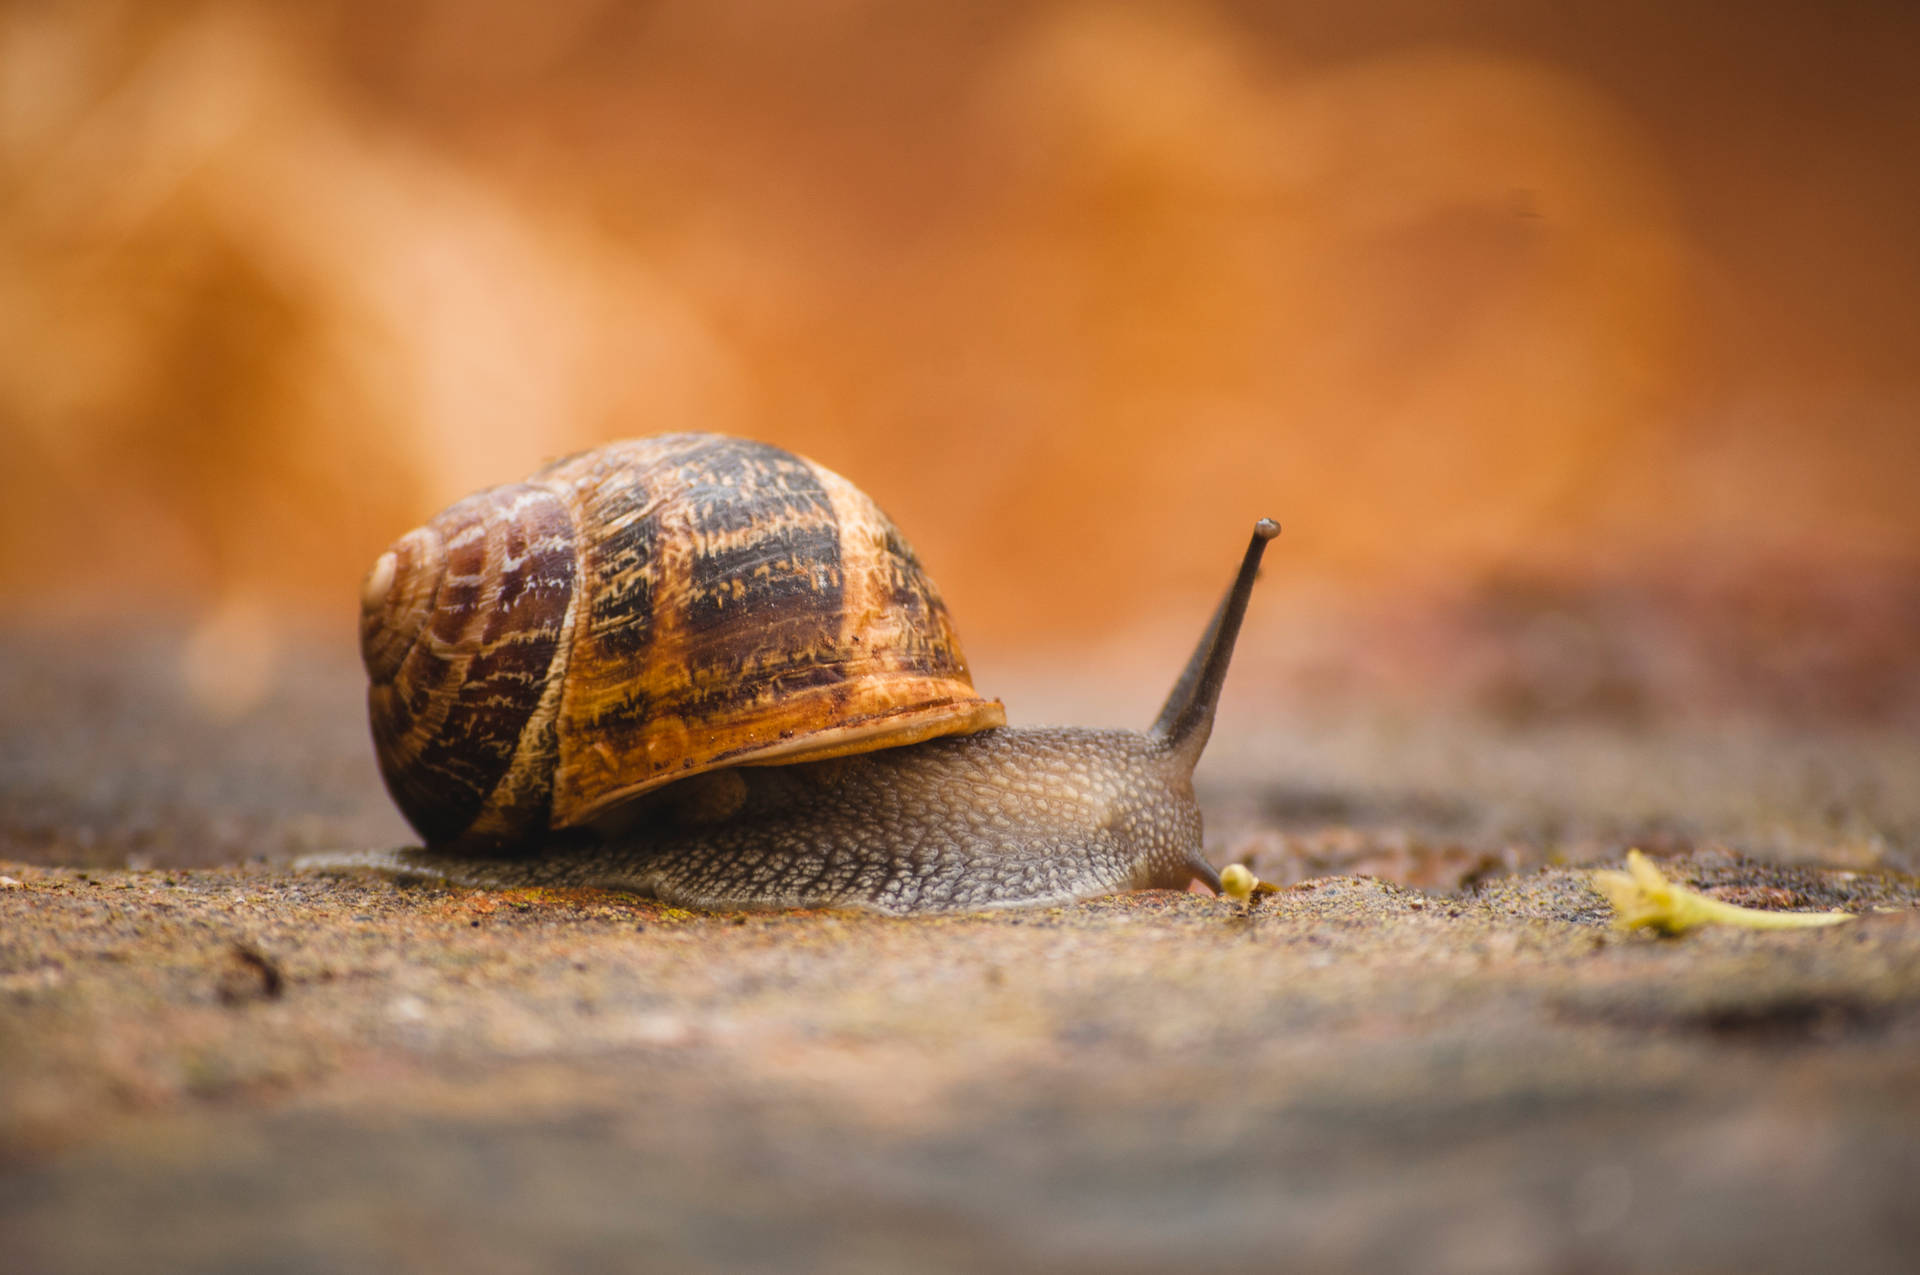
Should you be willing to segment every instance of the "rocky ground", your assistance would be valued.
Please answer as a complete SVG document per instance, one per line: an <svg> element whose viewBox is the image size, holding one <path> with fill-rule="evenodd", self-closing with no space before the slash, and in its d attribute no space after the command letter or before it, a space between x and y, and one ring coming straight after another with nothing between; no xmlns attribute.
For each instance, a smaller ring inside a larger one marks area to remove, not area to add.
<svg viewBox="0 0 1920 1275"><path fill-rule="evenodd" d="M365 756L353 669L318 657L238 716L175 692L166 642L89 649L42 636L7 640L0 682L0 1241L9 1271L669 1268L673 1270L1910 1270L1920 1249L1920 813L1913 743L1898 733L1765 726L1508 729L1436 719L1227 720L1206 774L1211 848L1288 887L1249 906L1197 895L1140 894L1045 910L908 921L841 913L695 914L612 893L482 892L294 872L297 852L400 837ZM1673 877L1753 907L1848 909L1861 920L1805 933L1706 931L1670 941L1614 931L1589 874L1637 843L1657 853Z"/></svg>

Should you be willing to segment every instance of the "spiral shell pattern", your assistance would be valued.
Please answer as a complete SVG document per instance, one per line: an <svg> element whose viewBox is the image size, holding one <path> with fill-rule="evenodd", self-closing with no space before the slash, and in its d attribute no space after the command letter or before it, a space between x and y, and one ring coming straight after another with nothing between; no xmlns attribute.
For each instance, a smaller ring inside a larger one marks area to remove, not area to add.
<svg viewBox="0 0 1920 1275"><path fill-rule="evenodd" d="M370 570L363 593L362 651L371 682L368 705L382 773L397 804L430 846L496 847L537 841L541 832L587 823L628 799L672 781L722 767L820 759L1003 725L1002 705L976 695L946 607L902 536L865 495L831 471L765 443L686 433L617 443L558 461L526 480L473 494L394 543Z"/></svg>

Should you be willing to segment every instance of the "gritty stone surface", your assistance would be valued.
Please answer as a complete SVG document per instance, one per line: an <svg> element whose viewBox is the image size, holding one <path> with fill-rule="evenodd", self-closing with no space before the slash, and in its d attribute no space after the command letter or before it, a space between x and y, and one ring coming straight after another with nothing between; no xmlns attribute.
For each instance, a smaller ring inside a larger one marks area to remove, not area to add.
<svg viewBox="0 0 1920 1275"><path fill-rule="evenodd" d="M1920 884L1906 874L1908 798L1896 780L1901 744L1830 740L1827 787L1773 784L1739 807L1745 757L1796 774L1798 751L1735 740L1713 757L1645 737L1537 740L1538 756L1588 759L1534 786L1517 741L1493 739L1469 767L1400 753L1231 738L1203 798L1215 862L1238 856L1291 887L1246 905L1158 891L1035 910L905 920L851 912L704 913L598 890L479 890L292 872L293 853L379 833L379 793L352 757L359 709L349 674L325 673L243 723L206 724L156 693L154 666L89 671L70 656L40 676L81 692L79 722L10 713L0 743L0 1159L0 1234L10 1271L451 1269L876 1270L1908 1270L1920 1237ZM1674 879L1750 906L1854 910L1860 921L1801 933L1704 931L1676 941L1614 932L1585 867L1623 854L1623 833L1667 830L1652 846ZM1676 754L1702 776L1694 807L1633 768ZM101 861L142 820L144 868ZM1291 748L1313 758L1263 786L1263 769ZM224 866L205 866L208 827L225 828Z"/></svg>

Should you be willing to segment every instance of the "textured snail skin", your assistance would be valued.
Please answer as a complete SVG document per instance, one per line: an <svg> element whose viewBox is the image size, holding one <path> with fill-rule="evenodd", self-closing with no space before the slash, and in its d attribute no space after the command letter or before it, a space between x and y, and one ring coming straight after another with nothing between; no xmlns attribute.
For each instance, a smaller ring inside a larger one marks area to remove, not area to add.
<svg viewBox="0 0 1920 1275"><path fill-rule="evenodd" d="M1201 827L1186 764L1151 736L1133 732L1059 728L1008 728L821 762L719 772L691 792L662 791L629 829L546 846L536 853L500 858L412 849L362 857L354 864L485 888L598 887L634 890L677 905L707 908L852 907L887 913L920 913L1056 903L1128 889L1184 886L1194 878L1218 884L1200 852Z"/></svg>

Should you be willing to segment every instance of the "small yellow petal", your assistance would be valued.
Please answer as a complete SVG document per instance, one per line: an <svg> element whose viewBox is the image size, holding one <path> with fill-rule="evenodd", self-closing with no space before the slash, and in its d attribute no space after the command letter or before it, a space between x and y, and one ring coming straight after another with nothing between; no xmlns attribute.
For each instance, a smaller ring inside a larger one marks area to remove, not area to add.
<svg viewBox="0 0 1920 1275"><path fill-rule="evenodd" d="M1834 924L1854 918L1849 912L1779 912L1742 907L1711 898L1668 881L1655 864L1638 849L1630 849L1627 858L1628 873L1606 870L1596 871L1590 880L1597 893L1605 897L1616 912L1615 927L1629 930L1645 926L1673 936L1701 926L1717 924L1759 929L1801 928Z"/></svg>
<svg viewBox="0 0 1920 1275"><path fill-rule="evenodd" d="M1241 902L1249 900L1259 882L1249 869L1239 864L1231 864L1221 871L1220 876L1223 892L1229 897Z"/></svg>

